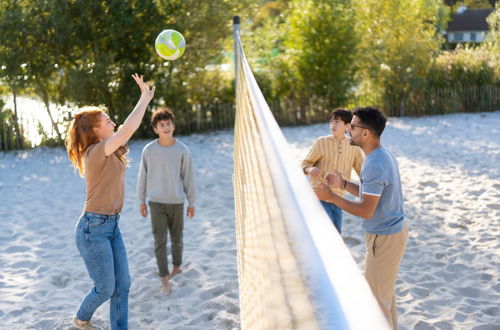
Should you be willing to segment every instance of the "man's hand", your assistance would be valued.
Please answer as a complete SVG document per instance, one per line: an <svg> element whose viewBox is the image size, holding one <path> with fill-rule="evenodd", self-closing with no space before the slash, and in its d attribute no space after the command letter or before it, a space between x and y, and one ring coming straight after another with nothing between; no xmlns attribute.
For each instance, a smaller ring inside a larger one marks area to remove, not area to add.
<svg viewBox="0 0 500 330"><path fill-rule="evenodd" d="M192 218L194 217L195 213L195 207L187 207L187 217L191 219Z"/></svg>
<svg viewBox="0 0 500 330"><path fill-rule="evenodd" d="M317 177L320 175L320 171L319 168L311 166L311 167L306 168L306 173L311 175L312 176Z"/></svg>
<svg viewBox="0 0 500 330"><path fill-rule="evenodd" d="M333 187L334 188L344 188L344 181L341 175L338 171L334 170L335 171L326 173L325 177L324 177L329 186Z"/></svg>
<svg viewBox="0 0 500 330"><path fill-rule="evenodd" d="M328 185L323 183L320 183L320 186L314 186L313 189L319 199L323 201L329 202L332 203L330 201L334 195L334 194Z"/></svg>
<svg viewBox="0 0 500 330"><path fill-rule="evenodd" d="M147 217L147 205L145 203L141 203L140 206L140 213L142 217Z"/></svg>

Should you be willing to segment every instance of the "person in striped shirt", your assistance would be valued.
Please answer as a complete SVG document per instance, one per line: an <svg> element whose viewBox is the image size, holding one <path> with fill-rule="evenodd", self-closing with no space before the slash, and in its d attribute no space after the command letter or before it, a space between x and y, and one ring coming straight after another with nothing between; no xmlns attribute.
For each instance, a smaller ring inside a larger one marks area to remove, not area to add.
<svg viewBox="0 0 500 330"><path fill-rule="evenodd" d="M350 180L352 169L354 169L359 177L364 157L362 150L357 146L351 145L350 140L345 134L353 116L351 111L341 108L337 108L330 113L330 127L331 135L320 137L316 140L302 163L302 168L304 173L311 176L311 185L314 187L324 183L324 175L335 170L340 173L345 180ZM323 207L334 225L340 234L342 230L342 209L332 203L326 201L320 200ZM341 196L344 195L345 187L332 189L333 191Z"/></svg>

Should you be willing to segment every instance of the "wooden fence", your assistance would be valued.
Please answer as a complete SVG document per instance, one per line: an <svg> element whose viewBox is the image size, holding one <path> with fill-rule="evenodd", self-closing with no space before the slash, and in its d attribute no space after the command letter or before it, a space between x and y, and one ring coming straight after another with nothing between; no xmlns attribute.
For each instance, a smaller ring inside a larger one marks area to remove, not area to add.
<svg viewBox="0 0 500 330"><path fill-rule="evenodd" d="M385 101L384 108L389 116L418 116L442 114L452 113L475 112L480 112L500 110L500 86L489 85L485 86L464 85L458 87L450 88L432 89L420 91L416 91L403 98L398 98L394 96L388 96Z"/></svg>
<svg viewBox="0 0 500 330"><path fill-rule="evenodd" d="M500 86L464 86L457 88L445 88L413 92L406 98L387 96L376 104L372 97L358 98L349 101L349 107L374 105L382 108L388 116L417 116L441 114L460 112L479 112L500 110ZM235 116L235 104L218 103L209 105L194 105L176 109L176 134L186 135L187 134L233 128ZM269 105L276 119L280 125L287 126L310 124L321 122L326 122L332 107L322 100L312 99L299 101L286 99L279 100L268 100ZM22 145L19 143L12 125L0 122L0 150L22 149Z"/></svg>

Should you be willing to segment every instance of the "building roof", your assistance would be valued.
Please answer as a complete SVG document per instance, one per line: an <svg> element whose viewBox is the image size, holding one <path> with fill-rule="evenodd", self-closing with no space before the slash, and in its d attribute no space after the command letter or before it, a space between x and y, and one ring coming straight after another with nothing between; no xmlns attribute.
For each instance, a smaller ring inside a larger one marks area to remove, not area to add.
<svg viewBox="0 0 500 330"><path fill-rule="evenodd" d="M454 14L451 21L448 25L448 31L488 31L489 27L486 19L493 9L467 9L462 12Z"/></svg>

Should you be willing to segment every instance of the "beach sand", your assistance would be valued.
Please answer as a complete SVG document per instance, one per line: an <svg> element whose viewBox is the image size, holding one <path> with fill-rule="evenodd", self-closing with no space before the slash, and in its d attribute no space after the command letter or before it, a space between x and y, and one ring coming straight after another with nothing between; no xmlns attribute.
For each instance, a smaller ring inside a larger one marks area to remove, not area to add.
<svg viewBox="0 0 500 330"><path fill-rule="evenodd" d="M500 329L500 242L500 112L470 114L457 114L418 118L391 118L383 135L382 143L398 157L405 196L406 219L410 229L410 239L397 282L397 294L400 329ZM161 292L154 255L150 221L139 216L135 189L141 150L148 141L131 142L130 163L126 176L126 197L120 225L128 253L132 282L129 306L129 325L131 329L240 329L232 177L232 131L178 137L192 150L198 194L195 219L185 219L183 271L172 279L173 292L167 296ZM75 174L63 149L38 148L27 152L0 153L0 329L68 329L83 296L91 288L91 282L74 243L73 230L83 206L85 188L83 180ZM328 124L283 128L298 165L318 135L328 135ZM359 218L345 215L343 236L359 266L363 268L364 250L364 236ZM94 314L94 323L108 330L108 302Z"/></svg>

